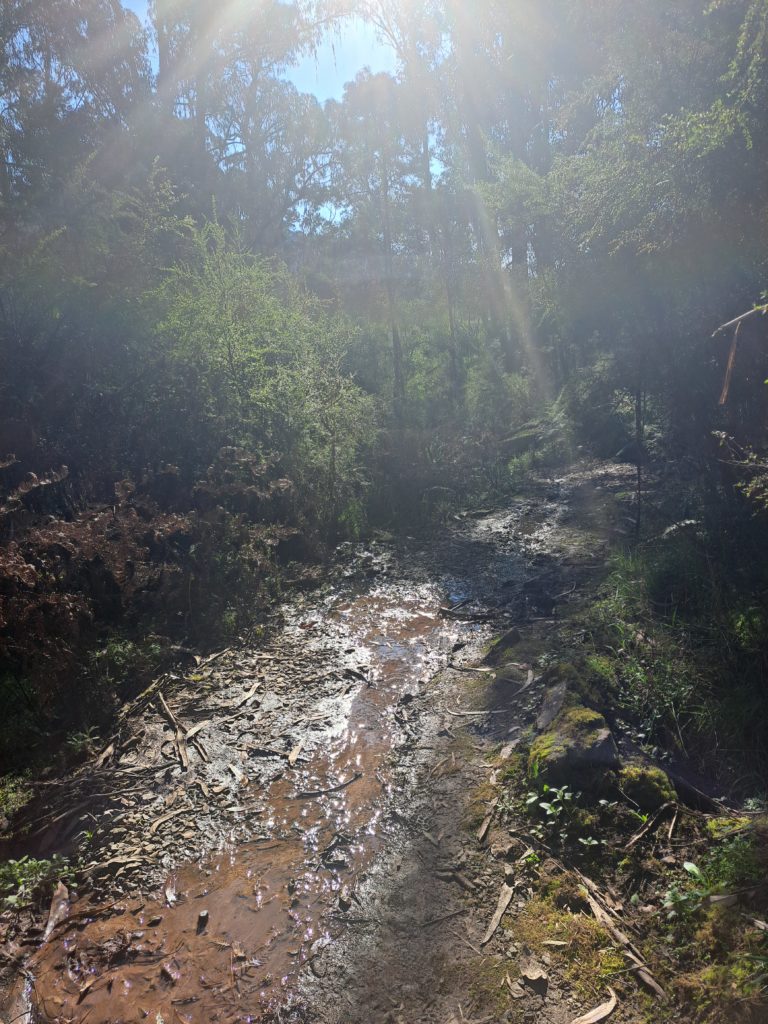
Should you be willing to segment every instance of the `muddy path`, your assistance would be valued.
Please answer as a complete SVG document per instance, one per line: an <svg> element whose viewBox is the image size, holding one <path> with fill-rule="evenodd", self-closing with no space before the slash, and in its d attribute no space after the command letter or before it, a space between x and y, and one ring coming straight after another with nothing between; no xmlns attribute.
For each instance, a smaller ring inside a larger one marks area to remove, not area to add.
<svg viewBox="0 0 768 1024"><path fill-rule="evenodd" d="M136 706L108 747L69 778L47 780L26 828L25 849L42 856L77 846L81 865L76 881L59 890L47 928L9 941L5 952L23 966L4 1006L5 1020L66 1022L170 1021L343 1020L450 1020L463 1011L455 993L465 990L461 964L481 952L467 931L463 899L483 889L465 850L470 795L488 776L488 752L516 741L523 719L520 703L466 687L491 636L519 622L546 631L560 601L590 572L606 542L604 503L589 497L598 489L624 486L623 475L602 472L599 484L594 473L543 483L528 497L503 510L482 510L456 519L429 545L412 540L342 550L327 586L281 607L265 636L160 681Z"/></svg>

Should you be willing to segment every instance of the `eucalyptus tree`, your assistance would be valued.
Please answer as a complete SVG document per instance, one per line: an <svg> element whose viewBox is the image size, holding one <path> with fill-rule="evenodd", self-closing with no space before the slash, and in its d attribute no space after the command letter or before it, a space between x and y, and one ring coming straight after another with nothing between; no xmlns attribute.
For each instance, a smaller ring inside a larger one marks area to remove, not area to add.
<svg viewBox="0 0 768 1024"><path fill-rule="evenodd" d="M23 200L30 215L38 219L57 196L76 166L125 129L135 108L148 98L150 79L145 35L136 16L114 0L50 0L42 4L29 0L4 0L0 8L0 196L4 204L4 218L8 217L16 200Z"/></svg>
<svg viewBox="0 0 768 1024"><path fill-rule="evenodd" d="M212 215L214 202L220 215L232 216L252 244L265 251L279 247L309 201L327 145L319 106L313 98L300 96L284 75L301 48L311 45L316 33L306 11L300 3L263 3L246 6L232 0L216 6L204 0L152 0L151 15L158 53L157 104L161 119L158 134L160 156L192 198L192 210L199 216Z"/></svg>
<svg viewBox="0 0 768 1024"><path fill-rule="evenodd" d="M401 85L390 75L364 72L346 86L342 102L328 101L327 110L335 129L333 200L339 212L342 231L346 233L350 243L370 264L372 280L383 291L391 344L393 383L393 407L398 418L403 415L406 387L406 374L398 307L398 287L405 277L404 224L403 213L418 183L417 166L420 138L413 128Z"/></svg>

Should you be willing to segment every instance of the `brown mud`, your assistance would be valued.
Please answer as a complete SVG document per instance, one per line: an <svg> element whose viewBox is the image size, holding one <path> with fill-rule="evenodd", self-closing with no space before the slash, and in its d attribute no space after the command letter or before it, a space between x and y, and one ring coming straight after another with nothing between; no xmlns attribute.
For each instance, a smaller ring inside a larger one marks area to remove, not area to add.
<svg viewBox="0 0 768 1024"><path fill-rule="evenodd" d="M458 518L425 550L414 541L343 550L329 586L284 606L264 639L197 665L183 678L166 677L138 705L101 756L63 780L49 780L26 825L26 852L78 851L80 872L46 937L9 938L5 952L23 966L3 1009L6 1021L102 1023L148 1019L155 1024L274 1020L373 1021L461 1020L472 1003L489 1005L476 966L488 962L475 931L484 930L482 895L494 864L477 865L470 794L488 781L490 755L515 741L538 693L517 702L473 671L491 635L520 622L545 637L565 580L576 586L608 543L603 501L597 498L586 511L598 521L588 532L570 523L569 496L582 482L563 479L508 509ZM549 1020L566 1019L569 1004L558 1014L555 1000ZM481 917L464 921L473 898ZM624 485L619 473L607 477L608 488ZM494 999L505 981L493 976Z"/></svg>

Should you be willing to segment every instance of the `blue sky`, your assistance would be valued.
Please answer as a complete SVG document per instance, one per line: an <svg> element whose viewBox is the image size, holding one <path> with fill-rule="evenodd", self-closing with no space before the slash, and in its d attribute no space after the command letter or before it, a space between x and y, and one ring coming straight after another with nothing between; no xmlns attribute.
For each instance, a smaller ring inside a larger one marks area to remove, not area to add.
<svg viewBox="0 0 768 1024"><path fill-rule="evenodd" d="M393 50L379 42L373 28L359 20L349 23L321 44L316 54L305 58L295 67L288 70L287 76L301 92L312 92L322 101L332 97L340 100L345 82L351 81L362 68L367 67L374 72L395 71L396 61Z"/></svg>
<svg viewBox="0 0 768 1024"><path fill-rule="evenodd" d="M344 84L352 80L361 69L368 66L373 72L394 71L396 63L395 56L391 48L379 42L372 27L356 19L345 24L342 29L327 38L319 47L316 54L305 57L294 67L286 70L286 76L300 91L313 93L322 101L331 98L341 98ZM143 20L146 16L147 0L123 0L126 6L135 11Z"/></svg>

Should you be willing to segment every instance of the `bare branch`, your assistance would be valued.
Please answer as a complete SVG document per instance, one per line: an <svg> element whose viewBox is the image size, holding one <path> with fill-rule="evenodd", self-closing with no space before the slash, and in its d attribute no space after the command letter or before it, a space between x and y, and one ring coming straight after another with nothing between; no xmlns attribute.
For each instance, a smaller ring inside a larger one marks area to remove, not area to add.
<svg viewBox="0 0 768 1024"><path fill-rule="evenodd" d="M754 308L717 328L713 333L712 337L715 337L721 333L732 327L737 327L745 320L757 314L765 315L768 311L768 303Z"/></svg>

